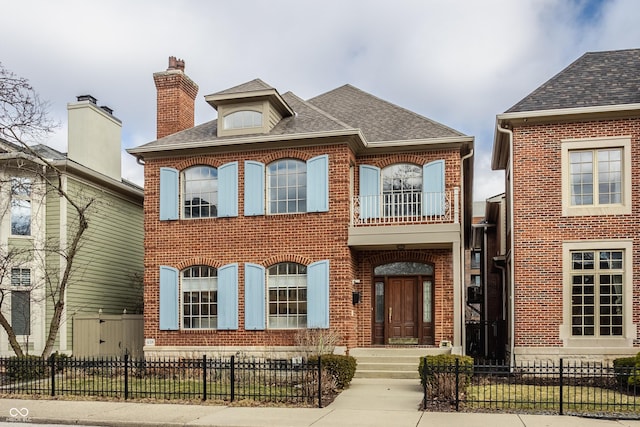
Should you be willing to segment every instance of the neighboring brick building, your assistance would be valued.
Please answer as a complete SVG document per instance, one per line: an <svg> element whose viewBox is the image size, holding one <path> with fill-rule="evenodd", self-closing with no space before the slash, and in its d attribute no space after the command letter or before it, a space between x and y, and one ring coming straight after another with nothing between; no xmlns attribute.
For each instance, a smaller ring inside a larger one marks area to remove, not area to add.
<svg viewBox="0 0 640 427"><path fill-rule="evenodd" d="M158 92L158 140L128 151L145 164L145 353L149 355L247 351L258 352L294 351L299 332L314 328L340 335L339 350L365 346L403 344L438 346L450 341L455 352L462 352L464 319L464 247L470 229L473 138L347 85L305 101L290 92L282 94L258 79L205 97L220 118L193 127L193 100L197 87L184 73L184 62L171 58L169 70L154 75Z"/></svg>
<svg viewBox="0 0 640 427"><path fill-rule="evenodd" d="M514 301L511 307L508 350L513 359L610 358L637 353L640 346L637 329L640 322L640 260L637 247L640 234L640 50L587 53L497 118L492 168L505 170L507 203L507 287Z"/></svg>

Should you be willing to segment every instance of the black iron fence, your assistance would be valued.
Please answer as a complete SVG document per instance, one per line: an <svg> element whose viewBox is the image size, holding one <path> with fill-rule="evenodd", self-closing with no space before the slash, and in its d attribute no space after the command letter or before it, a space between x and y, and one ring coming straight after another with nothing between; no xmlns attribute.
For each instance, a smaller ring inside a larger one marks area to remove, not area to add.
<svg viewBox="0 0 640 427"><path fill-rule="evenodd" d="M605 363L566 363L561 358L559 363L523 363L512 366L505 364L483 364L465 365L456 360L455 364L437 364L425 363L422 372L424 396L423 404L424 410L435 409L440 410L499 411L560 414L640 419L640 367L628 366L615 366Z"/></svg>
<svg viewBox="0 0 640 427"><path fill-rule="evenodd" d="M315 405L322 408L323 394L327 389L326 382L328 375L323 376L321 360L311 361L300 359L262 359L235 357L215 359L204 356L199 359L131 359L127 356L121 359L102 359L55 357L49 359L35 358L0 358L0 393L9 394L63 396L91 396L122 399L195 400L210 400L228 402L247 400L275 403Z"/></svg>

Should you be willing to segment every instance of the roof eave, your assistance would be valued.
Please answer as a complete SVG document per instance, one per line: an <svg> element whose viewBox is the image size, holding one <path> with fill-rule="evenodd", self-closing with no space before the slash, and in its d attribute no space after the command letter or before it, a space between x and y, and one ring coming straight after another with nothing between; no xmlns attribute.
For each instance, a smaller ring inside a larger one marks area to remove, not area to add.
<svg viewBox="0 0 640 427"><path fill-rule="evenodd" d="M553 121L596 119L611 117L616 118L637 115L640 111L640 103L623 104L566 108L503 113L496 116L498 123L508 123L512 125L517 125Z"/></svg>
<svg viewBox="0 0 640 427"><path fill-rule="evenodd" d="M386 152L413 151L419 148L426 148L433 149L435 145L438 148L449 148L466 147L470 150L473 146L474 142L474 136L456 136L452 137L429 138L408 140L384 141L369 142L361 149L367 153L374 152Z"/></svg>
<svg viewBox="0 0 640 427"><path fill-rule="evenodd" d="M50 164L59 170L72 172L77 175L85 177L94 182L121 193L142 201L144 197L144 190L135 184L116 180L99 173L81 164L66 159L64 160L56 160L50 161Z"/></svg>
<svg viewBox="0 0 640 427"><path fill-rule="evenodd" d="M127 152L137 157L143 157L147 154L166 152L174 152L182 150L193 150L211 148L223 148L228 147L236 150L239 147L255 144L282 143L289 141L298 141L308 139L319 139L324 140L328 139L343 138L348 139L353 145L354 151L359 151L362 147L366 146L366 141L363 135L359 129L346 129L346 130L311 132L294 134L272 135L260 135L238 138L231 138L166 145L157 145L149 147L144 146L135 148L127 149Z"/></svg>

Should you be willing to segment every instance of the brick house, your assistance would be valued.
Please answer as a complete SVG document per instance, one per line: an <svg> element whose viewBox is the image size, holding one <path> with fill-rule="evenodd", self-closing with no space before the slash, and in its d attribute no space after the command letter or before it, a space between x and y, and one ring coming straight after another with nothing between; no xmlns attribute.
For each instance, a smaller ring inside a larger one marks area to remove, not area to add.
<svg viewBox="0 0 640 427"><path fill-rule="evenodd" d="M184 73L184 62L171 57L168 70L153 74L157 90L158 139L128 151L145 164L145 355L294 351L300 331L321 330L340 337L336 352L354 348L399 344L429 347L452 346L453 351L462 352L464 317L463 253L470 227L473 138L346 84L306 101L289 92L283 94L258 79L204 97L217 112L217 118L194 127L194 101L199 87Z"/></svg>
<svg viewBox="0 0 640 427"><path fill-rule="evenodd" d="M492 161L492 169L504 169L506 180L506 289L514 303L510 306L507 352L511 360L572 358L605 359L638 353L640 345L637 331L640 320L640 259L638 254L640 191L640 50L621 50L585 54L497 118Z"/></svg>

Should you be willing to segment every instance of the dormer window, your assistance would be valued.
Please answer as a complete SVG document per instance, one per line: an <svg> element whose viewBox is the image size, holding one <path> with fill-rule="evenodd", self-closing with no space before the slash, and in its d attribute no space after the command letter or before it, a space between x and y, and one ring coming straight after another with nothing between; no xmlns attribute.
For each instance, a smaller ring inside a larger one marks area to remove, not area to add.
<svg viewBox="0 0 640 427"><path fill-rule="evenodd" d="M256 111L246 110L238 111L229 114L224 117L224 130L237 129L242 129L251 128L262 127L262 113Z"/></svg>

